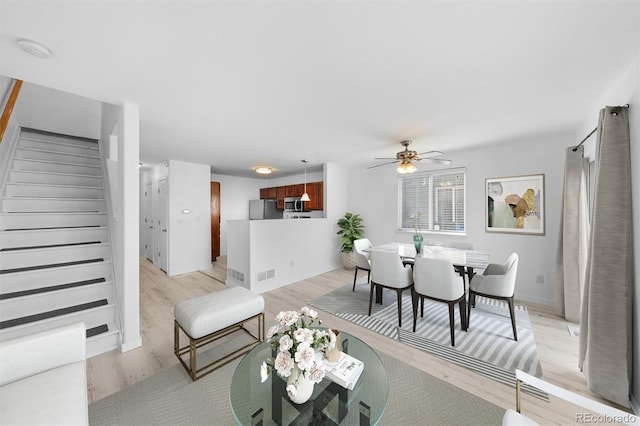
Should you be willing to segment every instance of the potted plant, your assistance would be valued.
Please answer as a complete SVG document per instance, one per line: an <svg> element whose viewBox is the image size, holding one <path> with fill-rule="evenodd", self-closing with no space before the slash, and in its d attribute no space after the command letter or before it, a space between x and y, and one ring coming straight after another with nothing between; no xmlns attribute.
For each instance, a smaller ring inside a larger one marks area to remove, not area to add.
<svg viewBox="0 0 640 426"><path fill-rule="evenodd" d="M345 214L337 223L340 229L336 234L341 235L341 244L342 262L344 267L349 270L353 270L355 267L355 255L353 252L354 246L353 242L358 239L363 238L364 234L364 226L362 223L362 219L359 214L353 214L347 211Z"/></svg>

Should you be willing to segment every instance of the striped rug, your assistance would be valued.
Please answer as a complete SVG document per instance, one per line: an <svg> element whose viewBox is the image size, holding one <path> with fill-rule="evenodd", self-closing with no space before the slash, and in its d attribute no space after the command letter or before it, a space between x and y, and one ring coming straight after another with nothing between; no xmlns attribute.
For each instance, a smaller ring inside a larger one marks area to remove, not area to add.
<svg viewBox="0 0 640 426"><path fill-rule="evenodd" d="M372 315L368 316L369 286L365 284L357 285L355 293L351 291L353 285L349 284L309 302L312 306L369 329L467 368L505 384L516 386L514 373L516 368L538 377L542 377L542 371L526 306L516 304L516 323L518 331L518 342L514 341L512 332L508 306L504 302L480 297L476 298L476 307L471 311L469 332L461 331L459 311L455 309L455 347L451 347L447 304L425 299L424 317L418 317L416 331L412 332L413 318L410 292L404 291L402 328L398 327L396 293L385 289L383 295L383 304L372 306ZM546 394L527 387L525 391L546 399Z"/></svg>

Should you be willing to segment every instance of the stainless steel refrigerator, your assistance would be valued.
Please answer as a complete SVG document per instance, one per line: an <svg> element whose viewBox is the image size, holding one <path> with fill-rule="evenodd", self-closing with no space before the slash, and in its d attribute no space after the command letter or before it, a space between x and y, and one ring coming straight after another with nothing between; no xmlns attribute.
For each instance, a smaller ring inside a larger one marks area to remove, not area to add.
<svg viewBox="0 0 640 426"><path fill-rule="evenodd" d="M283 219L283 212L277 209L277 200L250 200L249 211L249 220L276 219Z"/></svg>

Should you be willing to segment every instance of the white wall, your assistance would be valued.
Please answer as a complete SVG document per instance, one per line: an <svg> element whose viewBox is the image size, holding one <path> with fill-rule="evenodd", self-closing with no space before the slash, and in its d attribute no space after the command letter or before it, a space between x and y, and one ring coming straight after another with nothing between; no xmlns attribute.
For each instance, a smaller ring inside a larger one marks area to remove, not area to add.
<svg viewBox="0 0 640 426"><path fill-rule="evenodd" d="M426 234L425 240L433 239L443 241L467 241L472 243L475 249L489 252L492 261L501 262L512 252L517 252L520 257L516 298L549 305L554 305L555 260L558 241L560 200L562 193L564 148L576 143L574 135L568 132L564 134L530 136L501 144L465 151L445 153L452 162L448 167L434 166L424 162L418 165L418 171L465 167L467 171L467 188L466 235L456 237L439 234ZM544 236L492 233L485 232L485 178L537 174L545 174L545 207L546 223ZM398 232L398 176L393 166L370 169L353 168L349 175L349 211L363 216L366 236L375 244L395 241L411 243L411 232ZM544 284L536 284L536 275L544 275Z"/></svg>
<svg viewBox="0 0 640 426"><path fill-rule="evenodd" d="M169 160L169 230L169 238L168 275L172 276L209 268L211 264L210 187L210 166L179 161Z"/></svg>
<svg viewBox="0 0 640 426"><path fill-rule="evenodd" d="M229 222L231 233L234 237L229 246L228 268L244 273L244 284L227 277L228 286L241 285L253 291L260 293L321 274L339 267L339 259L334 254L336 250L333 237L335 233L333 222L328 219L319 218L303 220L242 220ZM273 271L274 277L258 281L258 274Z"/></svg>
<svg viewBox="0 0 640 426"><path fill-rule="evenodd" d="M124 352L142 346L139 324L139 260L138 256L139 236L139 195L138 191L139 113L137 106L129 104L118 106L104 103L102 106L100 138L102 143L115 133L118 139L117 178L117 187L107 187L109 201L114 199L116 203L108 203L108 213L116 282L116 289L123 339L120 349Z"/></svg>
<svg viewBox="0 0 640 426"><path fill-rule="evenodd" d="M102 104L98 101L25 82L22 87L15 110L19 122L21 126L70 135L97 139L101 138L101 114Z"/></svg>
<svg viewBox="0 0 640 426"><path fill-rule="evenodd" d="M212 182L220 182L220 253L222 257L228 254L228 246L229 220L249 219L249 200L259 199L259 188L269 186L263 179L246 178L215 174L211 174L210 178Z"/></svg>

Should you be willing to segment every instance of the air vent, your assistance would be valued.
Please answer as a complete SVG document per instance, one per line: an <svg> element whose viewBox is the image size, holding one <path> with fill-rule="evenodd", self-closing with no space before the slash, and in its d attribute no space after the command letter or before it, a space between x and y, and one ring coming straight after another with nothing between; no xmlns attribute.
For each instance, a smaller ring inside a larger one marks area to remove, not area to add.
<svg viewBox="0 0 640 426"><path fill-rule="evenodd" d="M244 283L245 279L244 278L244 273L235 270L231 268L227 268L227 276L232 279L236 281Z"/></svg>
<svg viewBox="0 0 640 426"><path fill-rule="evenodd" d="M275 272L274 268L263 272L259 272L257 275L257 282L262 281L276 277L275 276Z"/></svg>

